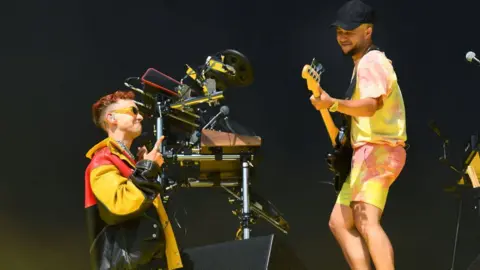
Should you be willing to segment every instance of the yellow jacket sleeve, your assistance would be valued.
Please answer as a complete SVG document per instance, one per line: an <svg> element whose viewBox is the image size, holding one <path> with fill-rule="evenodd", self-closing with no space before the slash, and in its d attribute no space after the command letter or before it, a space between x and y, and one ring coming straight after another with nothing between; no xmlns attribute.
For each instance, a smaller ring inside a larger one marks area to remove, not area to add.
<svg viewBox="0 0 480 270"><path fill-rule="evenodd" d="M113 165L102 165L93 169L90 174L90 181L92 190L97 202L97 204L101 218L108 224L115 224L137 216L143 213L146 208L151 205L153 199L136 186L131 180L122 176L117 168Z"/></svg>

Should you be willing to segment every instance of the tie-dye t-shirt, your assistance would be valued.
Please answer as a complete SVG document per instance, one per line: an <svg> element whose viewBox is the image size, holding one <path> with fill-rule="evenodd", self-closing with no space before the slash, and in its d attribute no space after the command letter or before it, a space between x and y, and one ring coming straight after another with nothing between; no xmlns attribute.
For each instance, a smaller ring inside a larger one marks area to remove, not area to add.
<svg viewBox="0 0 480 270"><path fill-rule="evenodd" d="M382 97L383 101L383 106L370 117L352 117L351 136L352 144L354 148L360 147L366 143L385 144L393 146L401 145L404 146L407 139L406 128L406 119L404 103L401 91L397 81L397 77L391 62L382 51L373 50L364 55L359 62L356 70L357 74L357 84L352 99L356 100L370 97L375 98Z"/></svg>

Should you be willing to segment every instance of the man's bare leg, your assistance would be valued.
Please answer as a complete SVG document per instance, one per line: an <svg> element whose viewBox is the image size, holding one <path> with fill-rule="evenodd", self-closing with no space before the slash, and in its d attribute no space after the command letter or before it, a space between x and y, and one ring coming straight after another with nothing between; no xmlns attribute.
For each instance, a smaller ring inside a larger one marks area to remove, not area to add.
<svg viewBox="0 0 480 270"><path fill-rule="evenodd" d="M356 227L367 244L372 259L377 270L394 270L394 252L390 241L380 224L380 219L382 214L382 210L372 205L361 202L352 202L353 213Z"/></svg>
<svg viewBox="0 0 480 270"><path fill-rule="evenodd" d="M347 206L339 204L335 204L330 217L329 225L332 232L340 246L351 269L356 270L371 270L370 258L367 246L355 226L354 218L352 209Z"/></svg>

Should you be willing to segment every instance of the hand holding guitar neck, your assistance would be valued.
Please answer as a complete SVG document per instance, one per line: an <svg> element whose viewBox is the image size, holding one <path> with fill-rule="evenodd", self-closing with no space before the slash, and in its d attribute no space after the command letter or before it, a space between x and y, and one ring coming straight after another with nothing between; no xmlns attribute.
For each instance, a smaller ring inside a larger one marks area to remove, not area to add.
<svg viewBox="0 0 480 270"><path fill-rule="evenodd" d="M321 74L324 70L321 64L316 63L314 58L311 65L305 65L302 71L302 77L306 80L307 84L307 88L314 93L310 99L314 107L318 110L326 109L332 106L333 102L332 98L322 89L319 83Z"/></svg>
<svg viewBox="0 0 480 270"><path fill-rule="evenodd" d="M320 76L325 70L321 64L317 62L314 57L310 65L305 65L302 70L302 77L306 80L307 84L307 88L313 93L313 97L310 98L312 104L316 109L320 111L323 120L330 138L332 145L335 146L336 144L336 138L339 131L332 119L330 114L326 108L329 108L319 103L325 103L321 100L325 98L330 98L327 93L323 91L319 84L320 80Z"/></svg>

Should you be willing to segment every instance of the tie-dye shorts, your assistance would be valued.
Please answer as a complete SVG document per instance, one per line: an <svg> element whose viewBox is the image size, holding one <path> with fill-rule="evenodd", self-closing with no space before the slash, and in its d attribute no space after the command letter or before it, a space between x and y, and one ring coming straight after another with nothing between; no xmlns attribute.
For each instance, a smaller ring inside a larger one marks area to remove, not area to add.
<svg viewBox="0 0 480 270"><path fill-rule="evenodd" d="M397 178L405 165L406 157L406 150L401 146L392 146L380 144L366 144L355 149L353 155L351 172L338 195L336 203L349 206L352 201L358 201L367 203L375 206L383 210L385 206L389 189L392 184Z"/></svg>

